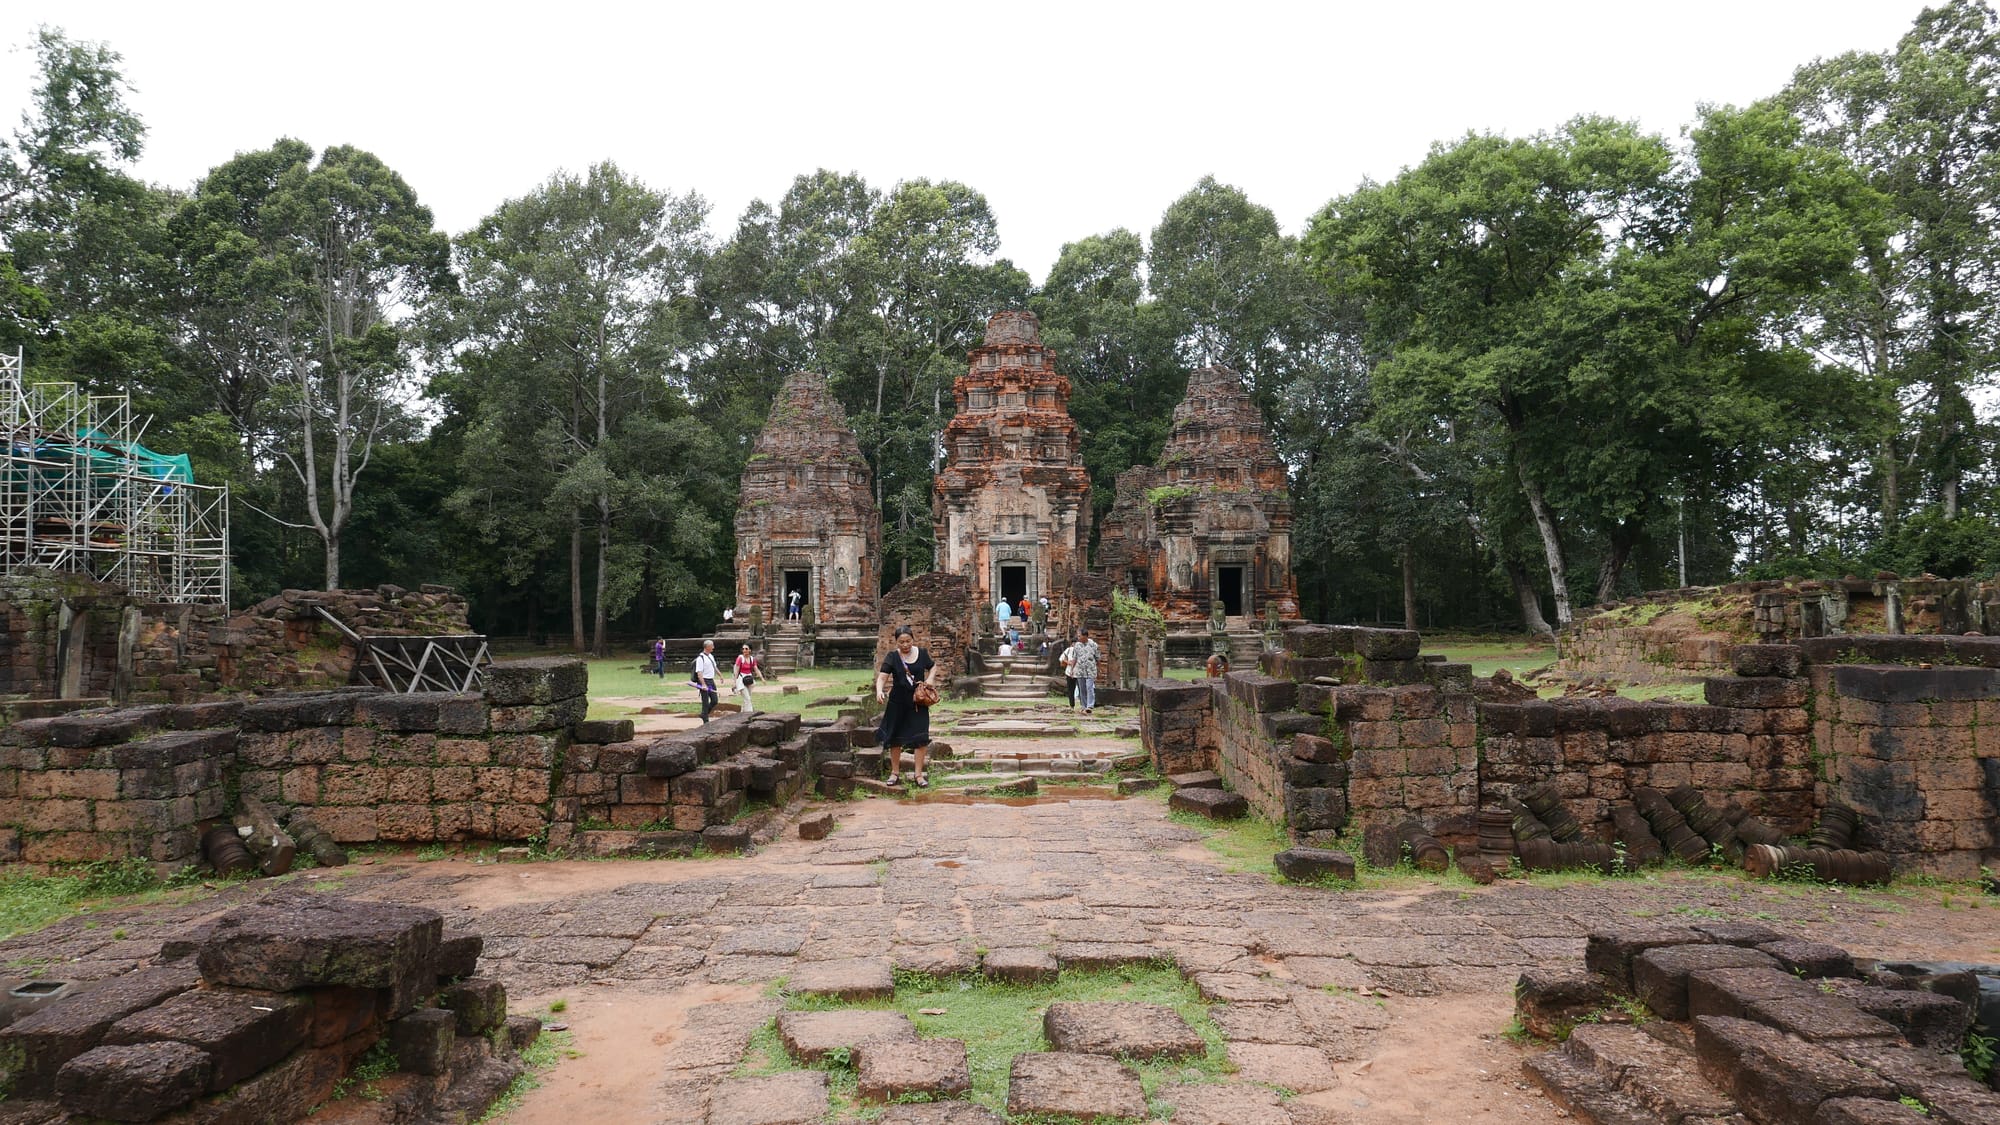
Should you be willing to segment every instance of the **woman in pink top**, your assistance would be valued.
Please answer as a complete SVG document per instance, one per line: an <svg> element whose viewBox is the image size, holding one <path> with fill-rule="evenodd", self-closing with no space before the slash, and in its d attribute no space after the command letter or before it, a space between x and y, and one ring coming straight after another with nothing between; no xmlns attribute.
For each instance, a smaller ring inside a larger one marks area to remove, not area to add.
<svg viewBox="0 0 2000 1125"><path fill-rule="evenodd" d="M752 699L752 689L759 671L758 663L752 652L750 645L744 644L739 655L735 658L734 669L737 679L737 689L742 699L742 712L746 714L753 712Z"/></svg>

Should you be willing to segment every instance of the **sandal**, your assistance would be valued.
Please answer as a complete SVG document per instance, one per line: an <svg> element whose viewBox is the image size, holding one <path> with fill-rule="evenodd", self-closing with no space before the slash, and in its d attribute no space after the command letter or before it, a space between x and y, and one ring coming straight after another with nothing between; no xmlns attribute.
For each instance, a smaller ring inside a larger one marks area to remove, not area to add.
<svg viewBox="0 0 2000 1125"><path fill-rule="evenodd" d="M916 776L915 785L919 788L928 788L928 781L926 775L920 774Z"/></svg>
<svg viewBox="0 0 2000 1125"><path fill-rule="evenodd" d="M887 780L887 784L894 786L900 786L902 782L900 774L891 774Z"/></svg>

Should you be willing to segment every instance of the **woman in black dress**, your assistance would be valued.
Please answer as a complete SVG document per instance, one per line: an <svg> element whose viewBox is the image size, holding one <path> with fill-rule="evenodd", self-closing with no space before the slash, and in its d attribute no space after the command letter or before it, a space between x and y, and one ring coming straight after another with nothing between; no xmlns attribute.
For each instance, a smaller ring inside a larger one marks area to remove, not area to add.
<svg viewBox="0 0 2000 1125"><path fill-rule="evenodd" d="M926 759L929 742L929 708L915 704L914 695L918 683L932 682L936 665L930 653L917 646L910 626L901 626L894 633L896 647L885 656L878 669L875 684L877 700L885 705L879 731L880 741L888 755L890 767L889 784L901 784L901 750L905 747L915 750L915 784L920 788L927 788Z"/></svg>

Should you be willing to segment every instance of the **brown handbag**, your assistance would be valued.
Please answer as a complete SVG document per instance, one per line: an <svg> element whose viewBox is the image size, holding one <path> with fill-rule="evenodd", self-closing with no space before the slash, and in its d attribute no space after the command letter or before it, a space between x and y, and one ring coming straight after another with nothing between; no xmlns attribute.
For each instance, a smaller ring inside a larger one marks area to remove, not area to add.
<svg viewBox="0 0 2000 1125"><path fill-rule="evenodd" d="M916 706L927 708L938 703L940 699L940 693L935 686L927 682L919 682L913 690L913 701Z"/></svg>

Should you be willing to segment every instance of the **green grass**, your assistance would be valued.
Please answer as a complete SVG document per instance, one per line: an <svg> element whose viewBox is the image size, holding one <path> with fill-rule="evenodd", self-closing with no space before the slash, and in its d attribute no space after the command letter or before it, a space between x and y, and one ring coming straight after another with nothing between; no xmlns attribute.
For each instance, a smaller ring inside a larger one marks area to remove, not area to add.
<svg viewBox="0 0 2000 1125"><path fill-rule="evenodd" d="M1199 815L1176 810L1169 813L1169 820L1203 833L1203 844L1220 858L1225 869L1232 872L1260 874L1275 880L1279 876L1272 861L1275 854L1292 846L1285 828L1258 817L1248 816L1230 821L1213 821ZM1146 791L1147 796L1162 800L1171 794L1164 787Z"/></svg>
<svg viewBox="0 0 2000 1125"><path fill-rule="evenodd" d="M157 877L150 862L140 859L95 862L57 869L45 874L22 872L0 876L0 939L38 930L63 917L113 906L155 901L176 891Z"/></svg>
<svg viewBox="0 0 2000 1125"><path fill-rule="evenodd" d="M1195 1059L1150 1062L1126 1060L1139 1073L1155 1118L1164 1118L1168 1108L1157 1099L1161 1086L1173 1083L1215 1081L1230 1072L1224 1040L1209 1014L1208 1005L1178 971L1168 966L1126 966L1114 969L1063 972L1052 985L1011 985L972 976L942 978L900 973L894 999L854 1004L809 997L787 996L786 1007L792 1010L892 1009L907 1014L923 1038L955 1038L966 1042L973 1100L1004 1114L1010 1068L1017 1054L1051 1049L1043 1034L1043 1017L1049 1003L1068 1001L1120 1001L1156 1004L1173 1008L1207 1042L1207 1052ZM739 1074L768 1074L804 1068L787 1057L773 1021L754 1036ZM837 1058L826 1062L834 1119L871 1115L878 1108L856 1103L856 1076L849 1060Z"/></svg>
<svg viewBox="0 0 2000 1125"><path fill-rule="evenodd" d="M1470 663L1474 676L1489 677L1497 670L1504 667L1517 679L1556 660L1554 645L1525 635L1511 636L1441 636L1424 638L1423 652L1444 654L1451 663Z"/></svg>
<svg viewBox="0 0 2000 1125"><path fill-rule="evenodd" d="M641 706L607 701L612 698L647 700L646 705L694 715L700 712L699 696L687 686L688 666L670 661L664 679L645 671L646 661L638 657L586 658L589 676L590 719L629 718L639 714ZM815 718L834 718L837 707L807 708L806 703L827 696L852 694L865 690L874 676L868 669L814 669L804 670L777 681L762 680L753 691L753 702L758 711L792 712ZM818 686L805 686L798 694L783 695L784 685L805 680L815 681ZM736 701L723 682L722 702ZM718 665L725 665L729 657L718 652Z"/></svg>

